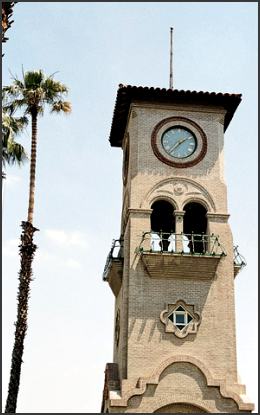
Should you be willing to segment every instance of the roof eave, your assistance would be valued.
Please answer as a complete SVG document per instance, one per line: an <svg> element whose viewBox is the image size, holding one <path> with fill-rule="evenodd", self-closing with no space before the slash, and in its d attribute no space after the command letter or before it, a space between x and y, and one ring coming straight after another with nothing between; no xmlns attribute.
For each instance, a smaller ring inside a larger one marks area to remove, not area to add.
<svg viewBox="0 0 260 415"><path fill-rule="evenodd" d="M166 89L130 86L124 86L120 84L117 93L111 128L109 141L110 141L111 146L121 147L127 123L130 106L133 101L152 101L156 102L185 104L189 103L197 105L210 105L219 106L225 109L226 113L224 121L224 130L225 132L242 98L241 94L226 94L212 92L175 90Z"/></svg>

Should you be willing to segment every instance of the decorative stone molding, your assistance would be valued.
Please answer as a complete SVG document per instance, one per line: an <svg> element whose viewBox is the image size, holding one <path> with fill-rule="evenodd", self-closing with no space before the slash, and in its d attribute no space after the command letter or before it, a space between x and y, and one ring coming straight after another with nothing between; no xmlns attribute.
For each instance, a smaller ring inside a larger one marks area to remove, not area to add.
<svg viewBox="0 0 260 415"><path fill-rule="evenodd" d="M146 215L151 215L152 211L152 209L148 209L134 208L128 208L128 213L129 215L133 214L142 215L148 216Z"/></svg>
<svg viewBox="0 0 260 415"><path fill-rule="evenodd" d="M180 196L181 195L188 190L188 186L186 184L179 182L180 183L176 183L173 188L173 191L176 196Z"/></svg>
<svg viewBox="0 0 260 415"><path fill-rule="evenodd" d="M204 205L209 213L213 213L216 211L216 207L214 201L212 197L209 193L202 185L191 179L183 178L179 177L178 179L174 178L169 178L161 181L154 185L146 194L140 204L140 208L149 208L154 201L161 199L166 199L172 203L177 210L182 210L186 203L191 201L195 201L204 204Z"/></svg>
<svg viewBox="0 0 260 415"><path fill-rule="evenodd" d="M218 222L227 223L230 216L229 214L213 213L209 213L209 211L206 215L209 221L214 222Z"/></svg>
<svg viewBox="0 0 260 415"><path fill-rule="evenodd" d="M186 304L183 300L179 300L174 304L168 304L165 310L161 311L160 318L161 322L165 325L165 332L169 333L173 333L179 338L185 338L189 334L195 334L201 321L200 313L194 311L194 305ZM176 317L182 320L184 322L179 324L176 320Z"/></svg>
<svg viewBox="0 0 260 415"><path fill-rule="evenodd" d="M158 385L160 380L160 376L165 369L171 365L182 362L190 363L199 369L204 376L208 387L209 386L218 387L221 395L224 398L228 398L233 399L236 404L237 404L240 411L245 411L250 412L254 410L254 404L247 402L245 395L241 395L231 390L232 385L227 385L225 379L214 379L207 367L198 359L192 356L188 355L176 355L167 359L159 365L159 367L153 372L151 376L147 377L139 378L136 387L129 389L121 391L121 395L116 399L111 399L112 397L110 394L110 406L117 407L127 407L128 401L130 398L136 395L143 395L147 389L148 385Z"/></svg>

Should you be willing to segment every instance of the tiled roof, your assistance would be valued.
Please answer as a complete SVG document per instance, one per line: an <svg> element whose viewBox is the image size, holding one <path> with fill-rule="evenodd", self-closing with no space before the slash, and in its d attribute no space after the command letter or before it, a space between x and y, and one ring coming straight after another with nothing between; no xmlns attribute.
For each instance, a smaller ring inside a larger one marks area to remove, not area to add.
<svg viewBox="0 0 260 415"><path fill-rule="evenodd" d="M145 102L199 105L205 105L220 106L227 110L224 122L224 131L226 130L242 98L242 94L234 94L197 91L169 89L126 85L119 84L114 111L109 140L112 146L121 146L127 122L128 115L131 102L145 101Z"/></svg>

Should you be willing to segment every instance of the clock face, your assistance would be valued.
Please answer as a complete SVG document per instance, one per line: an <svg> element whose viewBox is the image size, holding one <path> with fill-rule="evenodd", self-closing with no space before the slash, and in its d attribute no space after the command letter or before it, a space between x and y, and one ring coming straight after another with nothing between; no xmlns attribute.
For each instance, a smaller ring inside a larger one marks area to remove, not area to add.
<svg viewBox="0 0 260 415"><path fill-rule="evenodd" d="M176 126L169 129L163 133L162 138L162 145L167 154L174 158L183 159L188 157L194 153L196 149L197 145L197 141L195 135L189 130L180 126Z"/></svg>
<svg viewBox="0 0 260 415"><path fill-rule="evenodd" d="M177 116L173 116L161 120L154 128L151 135L151 145L154 153L157 158L164 163L176 168L180 168L193 167L203 159L207 152L207 138L205 133L197 123L185 117Z"/></svg>

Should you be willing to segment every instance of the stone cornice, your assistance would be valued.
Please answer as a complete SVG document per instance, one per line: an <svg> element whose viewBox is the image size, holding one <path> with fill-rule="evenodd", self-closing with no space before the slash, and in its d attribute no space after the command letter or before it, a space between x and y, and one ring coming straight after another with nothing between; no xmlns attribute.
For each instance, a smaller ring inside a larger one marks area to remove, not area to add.
<svg viewBox="0 0 260 415"><path fill-rule="evenodd" d="M132 216L143 217L150 217L151 213L152 213L152 209L133 208L132 208L128 208L127 211L125 219L125 224L124 228L125 228L128 222L130 215Z"/></svg>
<svg viewBox="0 0 260 415"><path fill-rule="evenodd" d="M151 209L134 208L128 208L128 214L136 214L147 215L151 215L151 214L153 210Z"/></svg>
<svg viewBox="0 0 260 415"><path fill-rule="evenodd" d="M215 222L219 222L219 221L227 223L230 216L229 214L219 213L209 213L209 211L206 215L209 221Z"/></svg>

